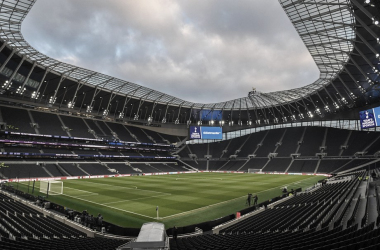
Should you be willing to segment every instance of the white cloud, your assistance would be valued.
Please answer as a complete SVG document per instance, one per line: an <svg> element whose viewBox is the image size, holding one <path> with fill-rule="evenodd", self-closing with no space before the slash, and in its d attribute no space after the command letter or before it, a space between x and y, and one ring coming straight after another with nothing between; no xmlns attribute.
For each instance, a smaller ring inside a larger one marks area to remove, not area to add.
<svg viewBox="0 0 380 250"><path fill-rule="evenodd" d="M168 0L158 1L154 0L124 1L110 0L106 1L84 0L38 0L23 25L23 33L27 41L38 50L54 58L86 68L101 72L173 95L188 101L201 102L206 103L224 101L245 96L252 87L256 87L258 91L267 92L299 87L310 83L317 79L319 73L311 57L279 4L276 0L257 1L251 0L234 1L222 0L186 0L180 1Z"/></svg>

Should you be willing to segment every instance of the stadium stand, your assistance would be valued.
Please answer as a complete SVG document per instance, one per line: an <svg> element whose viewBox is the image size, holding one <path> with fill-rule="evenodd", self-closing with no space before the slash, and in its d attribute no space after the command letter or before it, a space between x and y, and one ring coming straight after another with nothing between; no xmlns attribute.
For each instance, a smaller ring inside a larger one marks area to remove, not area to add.
<svg viewBox="0 0 380 250"><path fill-rule="evenodd" d="M75 249L79 250L92 249L114 249L129 241L103 238L90 238L84 233L64 223L49 217L34 209L22 203L17 201L0 192L0 248L5 250L12 249Z"/></svg>
<svg viewBox="0 0 380 250"><path fill-rule="evenodd" d="M31 0L2 1L0 8L2 15L0 27L0 152L1 161L0 179L3 183L0 193L0 249L114 249L130 240L107 239L108 235L101 234L101 238L88 237L86 233L94 233L93 225L87 221L62 223L47 214L47 202L44 209L16 199L16 195L33 200L37 198L18 190L19 180L107 177L125 175L148 175L187 171L247 172L251 169L261 169L263 174L320 175L333 174L331 178L320 182L305 190L287 191L280 196L262 201L259 205L241 210L242 217L231 220L234 214L213 221L196 224L212 230L197 236L199 230L170 240L170 249L380 249L380 199L379 176L380 136L376 127L361 132L370 116L365 110L374 111L379 104L379 75L378 70L379 46L379 1L340 1L334 0L314 2L279 0L281 5L301 37L320 71L320 77L315 82L296 89L266 93L254 90L242 98L218 103L193 103L126 81L57 61L35 50L24 39L19 28L35 1ZM206 124L223 126L225 141L187 141L188 126ZM202 113L221 113L217 121L209 120ZM69 212L64 207L54 204L54 213ZM119 232L116 224L113 232Z"/></svg>
<svg viewBox="0 0 380 250"><path fill-rule="evenodd" d="M219 231L219 234L210 234L198 236L179 238L170 242L172 249L301 249L377 249L380 230L376 227L379 223L377 210L380 208L375 203L375 197L369 197L366 190L369 185L362 178L369 174L365 171L355 173L344 176L319 187L314 188L308 192L293 195L278 204L260 209L248 217ZM361 202L366 205L367 199L378 208L370 210L365 205L360 214L356 206L350 204L360 204L354 200L360 200L363 195L368 197ZM375 193L375 189L371 188L371 194ZM371 213L371 219L366 214ZM355 220L350 221L351 217ZM348 220L342 218L349 218Z"/></svg>

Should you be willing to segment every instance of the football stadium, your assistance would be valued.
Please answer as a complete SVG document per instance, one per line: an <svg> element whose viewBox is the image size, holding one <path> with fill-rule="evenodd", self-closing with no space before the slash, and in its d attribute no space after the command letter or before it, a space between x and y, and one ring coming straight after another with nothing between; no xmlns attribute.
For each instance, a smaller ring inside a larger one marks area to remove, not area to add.
<svg viewBox="0 0 380 250"><path fill-rule="evenodd" d="M0 0L0 249L7 249L292 249L380 249L380 132L380 24L380 0L279 0L278 4L293 26L319 71L319 77L292 89L264 92L254 88L237 99L211 103L207 98L202 102L193 102L162 92L159 83L155 89L123 79L60 61L39 51L24 38L21 27L38 0ZM271 75L276 82L276 74Z"/></svg>

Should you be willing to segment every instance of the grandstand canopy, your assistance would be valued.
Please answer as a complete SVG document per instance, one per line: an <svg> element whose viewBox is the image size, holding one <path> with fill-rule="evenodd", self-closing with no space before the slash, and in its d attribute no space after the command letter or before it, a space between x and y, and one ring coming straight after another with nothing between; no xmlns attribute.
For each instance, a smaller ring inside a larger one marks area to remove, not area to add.
<svg viewBox="0 0 380 250"><path fill-rule="evenodd" d="M217 103L193 103L131 82L58 61L43 54L32 47L24 38L21 32L21 25L36 0L4 0L0 6L1 16L0 30L1 50L0 68L3 92L17 99L31 100L35 103L43 104L61 109L70 109L111 119L129 119L151 123L164 123L187 124L191 123L204 124L212 120L221 120L226 123L253 126L319 118L345 110L370 105L378 102L379 94L379 7L377 1L338 0L322 1L279 0L279 2L309 51L320 71L320 78L313 82L305 82L303 87L289 90L264 93L253 91L241 98Z"/></svg>

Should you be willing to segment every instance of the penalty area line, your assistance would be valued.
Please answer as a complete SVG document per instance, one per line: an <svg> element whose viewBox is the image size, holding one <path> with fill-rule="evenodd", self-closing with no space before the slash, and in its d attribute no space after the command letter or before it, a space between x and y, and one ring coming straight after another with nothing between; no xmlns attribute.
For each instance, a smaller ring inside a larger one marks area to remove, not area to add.
<svg viewBox="0 0 380 250"><path fill-rule="evenodd" d="M113 187L117 188L126 189L135 189L143 191L156 193L167 194L171 194L169 193L168 193L156 191L149 190L145 189L141 189L136 186L127 187L114 185L99 183L97 183L89 181L83 181L81 182L90 183L94 185L101 185ZM130 187L135 187L133 188Z"/></svg>
<svg viewBox="0 0 380 250"><path fill-rule="evenodd" d="M112 209L117 210L128 213L144 217L151 219L156 219L156 217L152 217L144 215L134 212L110 206L104 204L91 201L84 199L69 195L65 194L62 194L62 195L76 199L91 203L102 206L107 207Z"/></svg>

